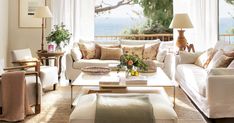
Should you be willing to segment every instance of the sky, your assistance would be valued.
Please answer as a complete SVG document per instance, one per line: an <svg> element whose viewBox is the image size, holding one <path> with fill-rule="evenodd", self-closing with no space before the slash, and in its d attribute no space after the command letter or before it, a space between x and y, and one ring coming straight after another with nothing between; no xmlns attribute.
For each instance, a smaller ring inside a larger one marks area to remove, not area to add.
<svg viewBox="0 0 234 123"><path fill-rule="evenodd" d="M100 17L108 17L115 18L115 17L119 18L123 17L122 18L130 17L135 18L144 18L143 15L143 10L141 6L137 4L133 4L135 5L127 5L121 6L117 8L112 10L109 12L102 13L96 17L102 16ZM96 0L96 5L101 5L99 4L103 1L108 4L113 5L114 5L119 1L117 0Z"/></svg>
<svg viewBox="0 0 234 123"><path fill-rule="evenodd" d="M226 0L219 0L219 6L220 10L219 8L219 14L220 18L226 18L231 16L227 13L229 12L234 13L234 5L227 4L225 1ZM226 9L221 9L224 8Z"/></svg>

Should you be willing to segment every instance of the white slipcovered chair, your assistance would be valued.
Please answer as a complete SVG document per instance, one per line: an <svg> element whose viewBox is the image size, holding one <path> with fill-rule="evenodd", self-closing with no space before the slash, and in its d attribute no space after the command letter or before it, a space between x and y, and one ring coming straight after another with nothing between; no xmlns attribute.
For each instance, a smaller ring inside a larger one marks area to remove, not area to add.
<svg viewBox="0 0 234 123"><path fill-rule="evenodd" d="M14 50L10 53L12 53L12 63L15 65L28 65L37 64L37 70L39 74L40 80L42 84L42 87L43 89L48 87L53 86L53 89L56 90L56 85L58 82L58 68L55 66L49 66L41 65L43 64L39 62L41 61L37 59L32 57L32 54L30 49L28 48L29 49L24 49ZM31 71L33 69L27 69L27 71ZM56 60L55 58L54 60Z"/></svg>
<svg viewBox="0 0 234 123"><path fill-rule="evenodd" d="M29 105L32 107L35 107L35 112L36 114L40 113L41 109L41 101L42 89L40 80L38 76L38 72L34 71L28 72L25 73L26 84L27 88L27 93L29 101ZM11 67L5 68L4 60L2 59L0 59L0 97L2 97L1 84L1 76L4 72L17 71L27 68L34 68L34 70L36 66L31 65L29 66L25 66ZM0 98L0 112L2 112L2 98Z"/></svg>

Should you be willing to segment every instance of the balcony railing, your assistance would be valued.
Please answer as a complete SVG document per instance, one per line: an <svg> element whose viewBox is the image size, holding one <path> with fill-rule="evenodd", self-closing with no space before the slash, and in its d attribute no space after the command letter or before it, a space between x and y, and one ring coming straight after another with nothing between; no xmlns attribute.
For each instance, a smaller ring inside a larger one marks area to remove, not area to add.
<svg viewBox="0 0 234 123"><path fill-rule="evenodd" d="M219 36L219 40L224 41L226 41L230 44L234 44L234 34L220 34Z"/></svg>
<svg viewBox="0 0 234 123"><path fill-rule="evenodd" d="M123 39L138 40L151 40L160 39L162 41L172 41L173 39L173 34L140 34L138 35L125 35L109 36L95 36L95 39L98 40L114 40Z"/></svg>

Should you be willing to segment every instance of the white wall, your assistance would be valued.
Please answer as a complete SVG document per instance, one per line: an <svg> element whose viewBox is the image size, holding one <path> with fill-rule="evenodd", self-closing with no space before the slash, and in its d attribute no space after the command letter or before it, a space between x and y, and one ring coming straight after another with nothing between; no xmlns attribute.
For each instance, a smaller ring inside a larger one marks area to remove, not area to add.
<svg viewBox="0 0 234 123"><path fill-rule="evenodd" d="M41 28L19 28L18 24L19 20L19 6L18 4L19 0L9 0L9 38L8 57L8 65L11 61L11 56L10 52L15 49L17 49L30 48L32 52L34 57L36 57L36 51L40 49L41 37ZM44 35L46 36L50 30L51 28L50 24L50 20L47 20L46 31L47 33ZM47 3L49 3L48 0ZM47 41L43 42L46 43L46 42ZM43 47L46 48L46 46Z"/></svg>
<svg viewBox="0 0 234 123"><path fill-rule="evenodd" d="M8 40L8 0L0 0L0 59L4 59L6 63L7 58L7 54Z"/></svg>

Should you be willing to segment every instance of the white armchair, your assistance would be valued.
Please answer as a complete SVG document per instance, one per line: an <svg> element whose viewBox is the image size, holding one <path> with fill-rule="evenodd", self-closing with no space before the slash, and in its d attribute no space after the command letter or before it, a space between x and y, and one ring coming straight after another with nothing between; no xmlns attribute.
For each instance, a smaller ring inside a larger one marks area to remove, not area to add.
<svg viewBox="0 0 234 123"><path fill-rule="evenodd" d="M53 89L56 90L56 85L58 82L58 68L55 66L47 66L41 65L40 61L37 59L32 57L31 50L29 49L21 49L19 50L13 50L12 53L12 63L15 65L28 65L37 64L37 70L39 74L42 85L42 88L46 88L52 86L53 86ZM26 70L30 71L33 69L28 69ZM55 58L54 60L56 60Z"/></svg>

